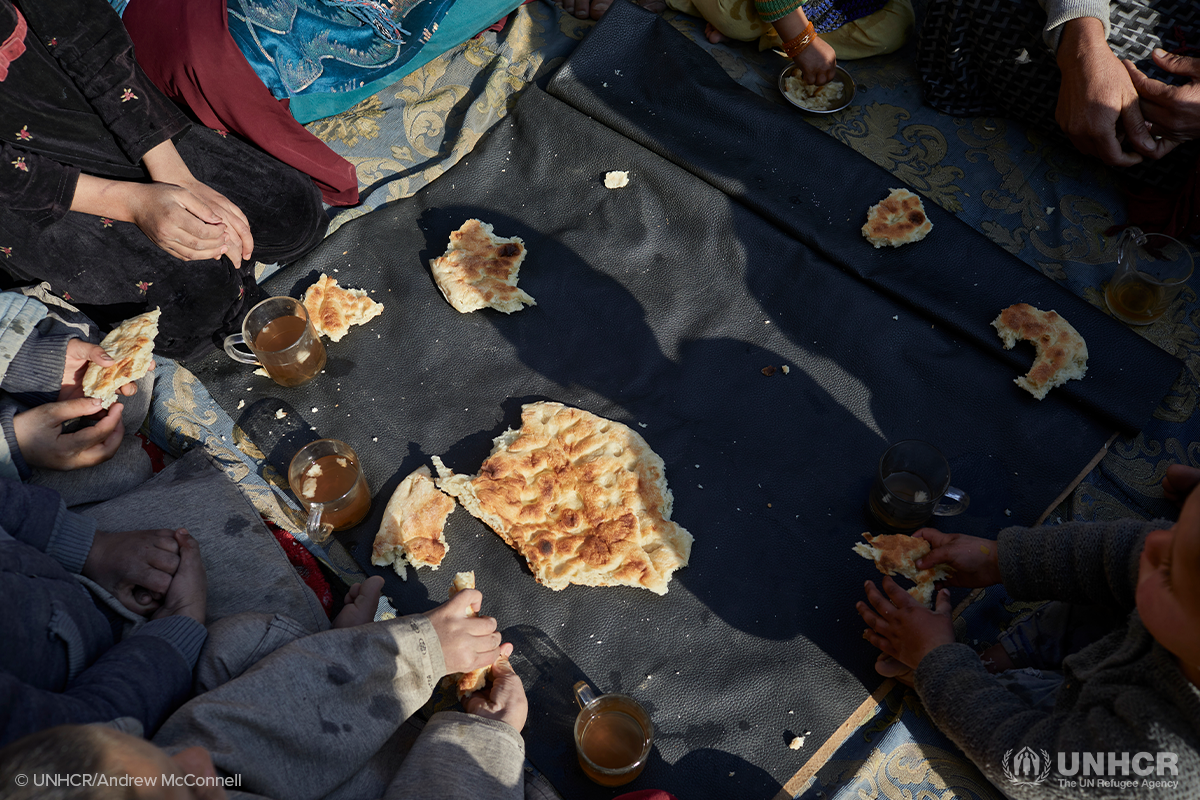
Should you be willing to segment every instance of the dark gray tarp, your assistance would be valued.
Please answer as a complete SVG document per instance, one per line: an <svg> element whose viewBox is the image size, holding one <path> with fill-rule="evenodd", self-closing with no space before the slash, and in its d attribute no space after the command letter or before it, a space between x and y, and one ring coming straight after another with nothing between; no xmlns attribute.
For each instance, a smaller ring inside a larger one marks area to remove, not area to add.
<svg viewBox="0 0 1200 800"><path fill-rule="evenodd" d="M285 390L216 355L195 370L216 397L281 467L296 448L295 425L347 441L359 452L377 500L366 523L340 536L368 571L371 542L390 491L434 453L459 472L477 471L495 436L518 423L522 402L557 400L629 424L663 457L675 499L675 519L696 536L690 567L677 572L667 597L631 588L542 588L515 553L461 508L449 518L445 564L400 582L390 571L387 591L402 612L422 612L443 601L453 572L474 569L489 612L517 645L516 665L530 694L529 757L569 798L613 796L585 780L573 759L571 682L585 675L599 690L629 692L650 708L658 729L655 756L633 788L664 787L685 799L770 797L879 683L854 605L875 569L850 550L869 523L863 504L879 454L891 441L922 437L947 453L955 484L971 492L971 508L943 529L992 536L1006 524L1031 523L1098 453L1112 432L1141 426L1180 372L1180 363L928 202L934 229L925 241L898 249L874 250L859 234L867 208L899 183L892 175L805 124L792 108L772 105L734 85L716 63L655 16L617 3L550 84L551 95L533 87L468 157L417 195L347 224L309 256L268 283L271 293L298 295L323 271L385 303L384 315L329 346L328 371L309 386ZM442 299L427 262L445 250L449 233L471 216L492 223L500 236L521 236L529 249L519 282L539 303L509 317L490 310L461 316ZM1012 382L1033 361L1031 345L1006 353L989 321L1015 301L1059 311L1083 334L1091 352L1087 376L1037 402ZM630 186L607 191L602 179L609 170L628 170ZM265 411L272 396L293 407L285 424ZM799 753L785 743L811 730Z"/></svg>

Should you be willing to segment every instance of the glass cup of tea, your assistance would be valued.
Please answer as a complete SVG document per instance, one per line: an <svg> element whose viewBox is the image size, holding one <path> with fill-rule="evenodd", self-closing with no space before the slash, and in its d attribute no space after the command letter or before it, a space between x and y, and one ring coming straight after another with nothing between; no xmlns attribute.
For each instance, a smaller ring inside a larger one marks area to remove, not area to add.
<svg viewBox="0 0 1200 800"><path fill-rule="evenodd" d="M648 714L633 698L622 694L609 694L597 695L586 681L579 681L574 686L575 696L580 708L574 727L574 740L579 762L584 772L592 781L603 786L621 786L635 779L645 767L653 742L653 726Z"/></svg>
<svg viewBox="0 0 1200 800"><path fill-rule="evenodd" d="M288 482L297 499L309 514L306 529L307 535L315 542L324 541L332 531L350 528L363 520L371 508L371 495L357 455L349 445L337 439L321 439L308 443L297 452L288 466Z"/></svg>
<svg viewBox="0 0 1200 800"><path fill-rule="evenodd" d="M905 440L888 447L880 459L875 480L869 495L869 508L873 515L881 524L894 531L908 532L918 529L933 516L952 516L964 512L970 503L967 493L950 485L950 470L946 458L935 446L919 440Z"/></svg>
<svg viewBox="0 0 1200 800"><path fill-rule="evenodd" d="M1114 316L1130 325L1148 325L1161 317L1192 274L1194 267L1193 259L1187 247L1165 234L1146 234L1134 226L1123 231L1118 241L1117 267L1105 290L1106 305Z"/></svg>
<svg viewBox="0 0 1200 800"><path fill-rule="evenodd" d="M277 384L287 387L299 386L309 381L326 366L326 351L311 323L304 305L293 297L281 296L266 299L253 307L243 321L242 332L228 336L224 339L224 350L230 358L241 363L261 365ZM235 346L244 345L250 349L250 355Z"/></svg>

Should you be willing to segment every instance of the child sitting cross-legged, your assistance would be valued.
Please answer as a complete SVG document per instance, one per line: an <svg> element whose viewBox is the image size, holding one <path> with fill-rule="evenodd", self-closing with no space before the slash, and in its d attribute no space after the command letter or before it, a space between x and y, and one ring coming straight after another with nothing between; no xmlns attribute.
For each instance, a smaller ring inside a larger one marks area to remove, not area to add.
<svg viewBox="0 0 1200 800"><path fill-rule="evenodd" d="M867 602L856 607L869 627L864 636L883 652L877 668L883 674L912 670L909 676L931 718L1002 791L1015 798L1090 797L1194 798L1200 769L1200 524L1200 471L1174 465L1164 480L1165 494L1173 500L1187 496L1177 522L1129 520L1072 523L1042 528L1011 527L1001 531L997 541L924 529L915 534L931 543L931 552L917 563L922 569L945 563L955 568L950 584L978 588L999 583L1016 600L1054 600L1004 634L998 644L981 654L955 641L948 591L939 590L934 611L921 606L887 577L882 591L867 581ZM1035 758L1017 758L1028 747Z"/></svg>

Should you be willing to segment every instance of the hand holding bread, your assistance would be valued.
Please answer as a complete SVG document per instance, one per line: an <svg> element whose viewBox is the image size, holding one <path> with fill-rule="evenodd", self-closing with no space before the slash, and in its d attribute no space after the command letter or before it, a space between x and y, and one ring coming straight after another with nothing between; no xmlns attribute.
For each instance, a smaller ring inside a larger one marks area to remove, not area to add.
<svg viewBox="0 0 1200 800"><path fill-rule="evenodd" d="M924 528L914 534L914 538L925 539L931 546L930 552L917 560L916 565L924 570L944 563L953 569L944 583L948 585L970 588L979 588L1002 583L998 559L998 544L994 541L969 535L944 533L932 528Z"/></svg>
<svg viewBox="0 0 1200 800"><path fill-rule="evenodd" d="M512 644L501 644L501 636L497 631L497 621L491 617L467 616L469 610L478 612L483 595L478 590L468 589L458 593L450 600L426 614L438 635L442 649L447 673L468 672L492 664L499 656L512 654Z"/></svg>

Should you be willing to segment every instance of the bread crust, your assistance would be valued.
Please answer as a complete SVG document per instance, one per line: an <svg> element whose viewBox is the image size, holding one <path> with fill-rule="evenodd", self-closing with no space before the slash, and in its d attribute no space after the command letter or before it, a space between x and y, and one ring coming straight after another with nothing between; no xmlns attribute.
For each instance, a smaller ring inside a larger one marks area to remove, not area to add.
<svg viewBox="0 0 1200 800"><path fill-rule="evenodd" d="M867 544L857 543L853 548L858 555L873 561L882 574L891 576L902 575L917 584L908 590L910 596L927 607L932 605L935 582L947 579L953 570L947 565L943 564L924 570L917 568L916 561L929 553L931 548L926 540L903 534L893 534L874 536L867 531L862 534Z"/></svg>
<svg viewBox="0 0 1200 800"><path fill-rule="evenodd" d="M138 380L150 371L153 361L154 340L157 334L160 310L157 308L124 321L105 336L100 345L116 363L110 366L103 366L93 363L89 364L83 379L83 391L85 396L100 399L103 408L108 409L118 398L117 390L126 383Z"/></svg>
<svg viewBox="0 0 1200 800"><path fill-rule="evenodd" d="M510 314L536 302L531 296L517 287L518 271L527 254L524 243L519 237L503 238L493 235L493 226L476 219L469 219L456 231L452 232L446 253L430 261L432 274L439 289L448 302L460 313L468 313L488 307Z"/></svg>
<svg viewBox="0 0 1200 800"><path fill-rule="evenodd" d="M876 248L887 246L896 247L921 240L931 231L933 226L926 214L920 197L905 189L893 188L886 198L868 210L867 219L861 230L864 237Z"/></svg>
<svg viewBox="0 0 1200 800"><path fill-rule="evenodd" d="M394 491L385 509L382 522L373 544L371 563L378 566L391 565L402 579L407 579L405 563L411 563L414 569L424 566L436 570L449 550L443 533L445 522L455 505L454 500L436 488L428 466L423 465L404 478Z"/></svg>
<svg viewBox="0 0 1200 800"><path fill-rule="evenodd" d="M1087 368L1088 350L1083 337L1064 319L1054 311L1042 311L1026 303L1018 303L1004 309L992 323L1003 341L1005 349L1012 349L1020 339L1033 343L1037 351L1033 365L1027 374L1015 379L1014 383L1031 393L1038 400L1043 399L1052 388L1065 384L1068 379L1083 379Z"/></svg>
<svg viewBox="0 0 1200 800"><path fill-rule="evenodd" d="M557 591L571 584L594 586L634 586L665 595L673 571L688 565L693 536L670 519L674 499L667 485L663 463L641 436L624 425L560 403L540 402L523 406L521 427L496 437L492 452L475 476L455 475L435 456L439 488L456 497L462 505L525 557L538 582Z"/></svg>
<svg viewBox="0 0 1200 800"><path fill-rule="evenodd" d="M301 300L318 335L323 335L335 342L339 342L353 325L366 323L383 312L384 306L370 298L364 289L349 289L339 286L336 280L323 272L318 281L307 289Z"/></svg>

